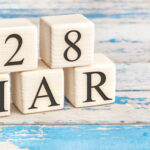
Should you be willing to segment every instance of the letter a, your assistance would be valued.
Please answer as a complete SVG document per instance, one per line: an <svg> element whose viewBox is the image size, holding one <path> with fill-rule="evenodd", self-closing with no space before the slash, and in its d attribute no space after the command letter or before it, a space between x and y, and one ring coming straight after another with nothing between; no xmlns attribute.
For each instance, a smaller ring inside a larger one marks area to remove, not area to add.
<svg viewBox="0 0 150 150"><path fill-rule="evenodd" d="M34 109L38 107L35 107L35 103L37 99L38 98L49 97L51 103L52 104L47 107L54 106L60 105L58 104L57 104L50 89L46 80L44 76L37 92L36 96L35 96L32 106L28 109ZM39 96L39 93L41 89L42 85L43 85L47 93L47 95L45 95Z"/></svg>

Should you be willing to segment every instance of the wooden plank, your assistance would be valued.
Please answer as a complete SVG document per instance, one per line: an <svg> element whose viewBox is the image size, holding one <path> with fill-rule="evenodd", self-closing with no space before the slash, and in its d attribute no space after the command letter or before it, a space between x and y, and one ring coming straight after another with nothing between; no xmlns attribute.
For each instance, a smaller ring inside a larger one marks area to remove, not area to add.
<svg viewBox="0 0 150 150"><path fill-rule="evenodd" d="M149 55L150 47L150 41L149 43L150 35L150 30L149 25L150 21L146 20L145 21L138 19L133 21L125 19L126 20L120 19L106 19L98 18L100 19L90 18L95 24L96 25L95 46L95 52L101 52L107 55L113 60L116 62L149 62L150 60L150 53ZM38 27L39 25L39 18L34 19L32 18L31 17L31 21L35 23ZM22 17L21 15L17 16L14 17ZM28 17L29 16L25 16L23 17ZM5 14L4 17L6 17ZM13 16L8 16L11 17Z"/></svg>
<svg viewBox="0 0 150 150"><path fill-rule="evenodd" d="M102 52L109 56L110 58L116 62L148 62L150 59L150 44L149 40L150 38L150 34L149 23L145 22L141 23L140 21L129 23L130 22L119 21L112 19L93 19L96 25L95 51L98 52Z"/></svg>
<svg viewBox="0 0 150 150"><path fill-rule="evenodd" d="M0 4L3 9L29 9L29 8L32 9L36 10L37 9L42 9L46 11L44 12L49 12L49 9L53 10L51 12L57 14L61 12L67 13L74 12L83 13L83 12L87 14L94 15L102 17L118 17L116 18L125 17L130 17L134 18L138 16L139 17L145 17L150 14L149 6L150 8L150 4L148 0L141 0L137 1L131 0L126 1L124 0L118 1L120 0L113 1L109 0L105 1L89 0L87 1L75 0L77 1L71 0L63 0L63 2L60 0L53 1L49 0L39 1L38 4L36 0L21 0L23 1L15 0L1 0Z"/></svg>
<svg viewBox="0 0 150 150"><path fill-rule="evenodd" d="M150 85L149 87L150 81L150 63L117 63L117 80L116 78L117 84L117 90L146 90L150 90Z"/></svg>
<svg viewBox="0 0 150 150"><path fill-rule="evenodd" d="M111 24L111 20L105 19L106 23L102 22L98 19L99 25L96 25L96 39L95 43L96 43L95 49L96 53L99 52L105 53L109 58L116 62L117 68L117 90L150 90L149 84L150 82L150 49L150 41L149 43L150 35L150 30L148 22L146 23L142 23L139 19L137 25L134 21L134 23L130 25L130 23L126 23L122 20L123 25L120 24L122 23L117 21L113 19ZM38 26L39 19L34 19L32 18L31 20L34 24ZM114 26L114 32L111 27L111 26ZM128 29L132 32L127 32L129 31L126 29ZM139 40L134 40L137 39Z"/></svg>
<svg viewBox="0 0 150 150"><path fill-rule="evenodd" d="M148 19L150 15L150 11L149 10L145 11L147 8L140 9L140 7L138 11L138 8L134 10L127 9L127 10L123 8L117 9L105 6L107 7L105 8L95 8L97 7L89 8L85 8L78 6L81 4L77 4L77 8L71 8L69 5L67 8L63 8L62 6L67 6L65 4L63 5L60 3L59 3L61 6L55 6L55 4L47 4L48 8L38 9L40 8L30 8L34 4L28 4L31 6L27 6L28 8L19 8L21 7L17 5L15 8L7 8L12 6L8 4L6 8L3 7L6 7L0 4L1 7L0 12L0 17L7 18L26 17L38 17L50 15L54 15L69 14L79 13L84 15L89 18L115 18L120 20L121 19L129 19L134 20L138 18L139 19L147 20ZM97 4L97 6L103 6L103 2L102 4ZM53 5L56 8L52 8ZM38 5L39 7L41 6L39 5Z"/></svg>
<svg viewBox="0 0 150 150"><path fill-rule="evenodd" d="M14 148L14 150L40 150L44 149L67 150L84 150L82 149L91 150L96 150L101 149L110 150L108 149L115 150L121 150L119 149L125 150L130 149L139 150L143 149L148 150L150 146L150 126L124 126L114 125L110 126L94 125L67 125L63 126L63 125L59 126L55 125L56 126L2 126L0 132L0 146L5 145L1 142L5 142L6 149L10 149ZM0 149L3 150L5 149Z"/></svg>
<svg viewBox="0 0 150 150"><path fill-rule="evenodd" d="M82 108L75 108L72 106L66 101L65 104L65 108L62 110L35 114L23 115L17 111L13 105L12 108L12 113L10 117L8 117L0 118L0 124L3 125L14 125L12 124L19 125L27 125L36 124L40 125L59 124L111 124L133 124L140 123L149 124L150 122L150 92L148 91L135 92L131 91L132 92L117 92L116 101L114 104L107 105L94 107Z"/></svg>
<svg viewBox="0 0 150 150"><path fill-rule="evenodd" d="M112 0L103 1L91 0L87 1L75 0L77 1L70 0L72 1L64 0L63 2L59 0L55 1L46 0L38 3L34 0L31 1L27 0L18 1L20 0L8 0L4 1L0 1L0 6L4 9L0 9L0 17L6 18L19 17L38 17L48 15L55 15L75 13L82 13L93 21L96 25L96 42L95 50L96 52L100 51L106 54L112 58L116 62L150 62L149 52L150 42L149 43L150 35L149 22L150 14L150 9L149 11L150 3L146 0L137 2L132 0L124 1L110 1Z"/></svg>
<svg viewBox="0 0 150 150"><path fill-rule="evenodd" d="M105 1L90 0L86 1L76 0L77 1L71 0L64 0L63 2L60 0L53 1L49 0L39 1L38 4L36 0L20 0L22 1L16 0L1 0L0 3L0 16L3 17L16 17L23 16L36 17L46 15L57 15L61 14L80 13L84 14L88 17L93 18L118 18L116 19L124 18L127 20L130 18L135 19L139 18L144 19L148 19L150 15L150 11L149 9L150 5L149 1L145 0L136 1L132 0L124 1L126 0L118 1L120 0L114 1L109 0Z"/></svg>
<svg viewBox="0 0 150 150"><path fill-rule="evenodd" d="M49 112L30 115L23 115L18 112L14 106L12 108L12 116L4 118L0 118L0 124L88 124L118 124L139 123L137 122L144 123L150 123L149 104L150 94L149 90L150 76L149 70L150 70L150 63L121 63L117 65L117 95L115 104L103 106L87 108L80 108L76 109L71 106L67 103L64 109L59 111Z"/></svg>
<svg viewBox="0 0 150 150"><path fill-rule="evenodd" d="M95 24L96 25L95 46L95 52L101 52L105 54L110 57L110 58L116 62L149 62L150 60L150 41L149 43L150 35L150 29L149 27L150 21L137 20L133 21L129 20L105 19L91 19ZM38 26L39 24L39 19L33 19L33 18L30 20Z"/></svg>

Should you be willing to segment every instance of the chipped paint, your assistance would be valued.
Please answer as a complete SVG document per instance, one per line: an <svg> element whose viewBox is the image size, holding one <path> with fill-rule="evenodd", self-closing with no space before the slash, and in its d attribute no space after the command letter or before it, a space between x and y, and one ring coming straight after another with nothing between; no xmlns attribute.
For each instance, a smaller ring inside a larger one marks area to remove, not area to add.
<svg viewBox="0 0 150 150"><path fill-rule="evenodd" d="M131 149L135 149L139 150L144 149L149 149L150 145L149 140L150 142L150 126L126 126L112 125L108 126L98 125L67 125L59 126L55 125L53 126L8 126L2 127L3 129L0 133L4 137L0 137L1 142L2 141L8 141L12 143L21 149L38 150L48 149L63 150L68 150L66 149L73 150L84 150L82 149L91 150L107 149L116 150L120 150L120 148L123 150Z"/></svg>
<svg viewBox="0 0 150 150"><path fill-rule="evenodd" d="M135 40L121 39L116 39L112 38L112 39L105 41L98 41L101 43L107 42L114 43L122 43L120 42L132 43L136 44L137 43L143 43L140 41Z"/></svg>
<svg viewBox="0 0 150 150"><path fill-rule="evenodd" d="M23 149L36 150L50 149L61 150L97 150L101 149L110 150L121 150L133 149L138 150L149 150L150 146L150 126L120 126L80 125L38 126L30 126L30 124L65 124L63 123L70 124L74 123L79 124L101 124L99 123L114 124L135 123L139 122L144 123L150 123L150 115L149 111L150 105L150 96L148 95L150 88L150 67L149 63L128 63L131 62L150 62L149 51L150 44L149 15L150 17L149 1L145 0L141 1L129 1L128 3L125 1L113 1L93 0L91 5L89 5L89 1L83 1L79 0L73 1L63 0L61 3L59 0L53 1L48 0L35 2L36 0L27 1L27 0L7 0L3 1L0 1L0 17L5 18L23 17L36 18L47 15L55 15L75 13L82 13L96 24L96 52L100 51L106 54L113 60L116 62L128 62L125 64L121 64L117 65L117 91L116 103L112 105L89 108L74 109L70 105L66 104L64 109L58 113L56 112L45 113L30 115L22 115L13 108L11 117L5 118L0 118L1 124L25 124L28 126L2 126L0 130L0 141L5 141L6 150L14 148L16 150L25 150ZM0 143L0 150L2 150L2 143ZM39 21L39 19L35 19L35 23ZM123 91L127 93L122 93L118 91ZM12 148L8 148L10 144Z"/></svg>
<svg viewBox="0 0 150 150"><path fill-rule="evenodd" d="M0 142L0 150L30 150L25 148L25 149L20 148L14 144L9 142Z"/></svg>

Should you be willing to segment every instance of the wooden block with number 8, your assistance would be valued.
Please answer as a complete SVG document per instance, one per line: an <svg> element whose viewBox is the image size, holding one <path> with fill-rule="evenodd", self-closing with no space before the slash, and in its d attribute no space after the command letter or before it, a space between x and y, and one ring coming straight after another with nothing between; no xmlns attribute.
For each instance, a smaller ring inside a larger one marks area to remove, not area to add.
<svg viewBox="0 0 150 150"><path fill-rule="evenodd" d="M32 24L29 20L19 18L21 19L2 19L0 22L0 58L1 56L0 63L0 72L14 72L18 71L29 70L37 68L38 49L37 48L37 30L36 26Z"/></svg>
<svg viewBox="0 0 150 150"><path fill-rule="evenodd" d="M50 16L41 18L40 23L40 54L43 60L52 68L57 68L68 67L79 66L88 65L92 63L93 62L94 48L94 24L85 17L79 14L78 14L73 15L55 16Z"/></svg>
<svg viewBox="0 0 150 150"><path fill-rule="evenodd" d="M91 106L107 104L114 102L115 98L115 64L105 56L102 54L96 54L95 57L94 64L89 66L70 68L66 68L64 69L65 77L65 95L68 100L76 107L80 107Z"/></svg>
<svg viewBox="0 0 150 150"><path fill-rule="evenodd" d="M62 109L64 104L64 77L63 70L61 69L50 69L41 61L39 61L39 64L38 69L31 71L26 71L14 73L12 73L12 99L14 103L22 113L26 114L27 113L33 113L53 110Z"/></svg>

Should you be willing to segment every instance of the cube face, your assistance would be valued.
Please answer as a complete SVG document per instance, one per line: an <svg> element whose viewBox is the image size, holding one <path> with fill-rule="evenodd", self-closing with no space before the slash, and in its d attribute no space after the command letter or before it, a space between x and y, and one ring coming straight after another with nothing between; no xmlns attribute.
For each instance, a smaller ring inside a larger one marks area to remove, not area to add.
<svg viewBox="0 0 150 150"><path fill-rule="evenodd" d="M101 68L97 67L93 67L85 69L76 69L75 71L76 77L75 84L77 88L76 89L76 105L77 107L92 106L97 105L108 104L114 102L115 98L115 70L113 66L111 65L109 66L103 67ZM99 85L100 83L100 86L96 86ZM96 89L97 87L98 89L98 90ZM104 96L101 95L106 95ZM88 81L89 80L91 81ZM82 85L84 86L81 86Z"/></svg>
<svg viewBox="0 0 150 150"><path fill-rule="evenodd" d="M53 17L43 17L41 20L41 28L40 26L41 32L40 45L40 50L41 56L46 63L52 68L68 67L77 66L89 65L93 62L94 46L94 24L84 17L84 16L76 14L78 15L55 16L57 17L51 16Z"/></svg>
<svg viewBox="0 0 150 150"><path fill-rule="evenodd" d="M26 19L5 19L0 21L0 37L1 35L0 42L0 53L1 57L0 64L0 72L13 72L27 70L36 69L37 67L37 59L38 55L37 42L37 28L31 23Z"/></svg>
<svg viewBox="0 0 150 150"><path fill-rule="evenodd" d="M0 74L0 116L6 116L10 115L10 82L9 75L7 74Z"/></svg>
<svg viewBox="0 0 150 150"><path fill-rule="evenodd" d="M65 69L65 95L69 100L75 107L82 107L99 105L108 104L114 102L115 98L115 65L112 63L106 61L101 64L99 63L94 64L90 66L84 67L80 67ZM104 55L99 55L99 59L103 59ZM71 73L75 75L71 76L70 75ZM71 81L72 79L72 83L70 83Z"/></svg>
<svg viewBox="0 0 150 150"><path fill-rule="evenodd" d="M64 77L62 69L49 69L44 63L40 61L39 64L40 65L38 69L34 71L30 71L18 73L14 73L12 76L12 87L14 90L12 91L13 95L13 100L15 104L19 109L22 113L31 113L47 111L53 110L62 109L64 105L64 81L63 77ZM17 97L18 93L20 96ZM18 76L20 77L18 79L17 75ZM20 101L20 104L17 102ZM18 80L18 84L17 82L16 80ZM20 90L18 89L21 88Z"/></svg>

